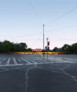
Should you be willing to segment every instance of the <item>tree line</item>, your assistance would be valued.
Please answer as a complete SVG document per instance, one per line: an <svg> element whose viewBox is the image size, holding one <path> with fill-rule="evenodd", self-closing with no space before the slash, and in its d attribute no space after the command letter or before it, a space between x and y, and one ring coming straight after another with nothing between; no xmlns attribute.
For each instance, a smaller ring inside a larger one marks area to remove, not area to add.
<svg viewBox="0 0 77 92"><path fill-rule="evenodd" d="M77 43L75 43L71 45L65 44L60 48L55 47L52 51L57 52L57 51L60 52L64 52L68 54L77 54Z"/></svg>
<svg viewBox="0 0 77 92"><path fill-rule="evenodd" d="M14 52L30 52L33 50L31 48L27 48L27 44L23 42L19 43L9 42L11 41L6 40L2 42L0 42L0 53ZM48 49L50 50L44 50L47 51L60 52L64 52L68 54L77 54L77 43L75 43L71 45L65 44L60 48L56 47L52 50Z"/></svg>
<svg viewBox="0 0 77 92"><path fill-rule="evenodd" d="M11 41L6 40L2 42L0 42L0 51L1 53L10 52L17 52L28 51L32 51L32 49L31 48L27 48L27 44L23 42L19 43L9 42Z"/></svg>

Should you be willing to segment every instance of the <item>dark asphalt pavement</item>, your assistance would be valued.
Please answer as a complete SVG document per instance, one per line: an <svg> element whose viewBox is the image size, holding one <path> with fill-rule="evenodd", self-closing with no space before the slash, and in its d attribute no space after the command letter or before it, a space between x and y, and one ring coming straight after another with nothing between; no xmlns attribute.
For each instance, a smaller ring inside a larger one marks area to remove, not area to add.
<svg viewBox="0 0 77 92"><path fill-rule="evenodd" d="M0 92L77 92L77 56L75 55L49 55L47 60L47 56L43 59L41 55L11 55L3 54L5 55L0 55Z"/></svg>

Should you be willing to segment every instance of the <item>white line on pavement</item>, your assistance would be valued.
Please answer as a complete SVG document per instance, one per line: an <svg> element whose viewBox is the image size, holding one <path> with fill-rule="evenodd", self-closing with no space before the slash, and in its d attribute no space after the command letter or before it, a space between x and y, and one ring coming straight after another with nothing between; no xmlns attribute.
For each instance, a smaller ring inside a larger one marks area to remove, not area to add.
<svg viewBox="0 0 77 92"><path fill-rule="evenodd" d="M2 61L6 60L6 58L2 58L4 59Z"/></svg>
<svg viewBox="0 0 77 92"><path fill-rule="evenodd" d="M19 62L22 62L21 59L18 59Z"/></svg>
<svg viewBox="0 0 77 92"><path fill-rule="evenodd" d="M11 58L9 58L6 64L7 65L9 65L10 59Z"/></svg>
<svg viewBox="0 0 77 92"><path fill-rule="evenodd" d="M0 59L2 59L1 57Z"/></svg>
<svg viewBox="0 0 77 92"><path fill-rule="evenodd" d="M13 66L22 66L24 64L9 64L5 65L0 65L0 67L3 66L1 67Z"/></svg>
<svg viewBox="0 0 77 92"><path fill-rule="evenodd" d="M26 60L33 62L31 63L36 63L36 64L38 63L34 60L30 59L27 58Z"/></svg>
<svg viewBox="0 0 77 92"><path fill-rule="evenodd" d="M15 58L13 58L14 63L16 66L17 63Z"/></svg>
<svg viewBox="0 0 77 92"><path fill-rule="evenodd" d="M22 60L29 64L31 64L29 61L23 58L21 58Z"/></svg>

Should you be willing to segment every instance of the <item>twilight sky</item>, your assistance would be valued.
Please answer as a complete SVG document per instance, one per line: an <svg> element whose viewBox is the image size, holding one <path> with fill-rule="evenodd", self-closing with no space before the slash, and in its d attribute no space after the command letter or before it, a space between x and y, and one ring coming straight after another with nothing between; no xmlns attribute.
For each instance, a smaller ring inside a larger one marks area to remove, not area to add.
<svg viewBox="0 0 77 92"><path fill-rule="evenodd" d="M26 42L28 46L28 47L35 48L42 48L43 36L42 38L43 31L42 33L43 28L42 26L44 23L45 27L45 46L46 44L46 39L48 36L50 43L50 47L52 50L55 46L60 47L64 45L65 43L70 44L77 42L77 0L0 0L0 41L9 40L13 42Z"/></svg>

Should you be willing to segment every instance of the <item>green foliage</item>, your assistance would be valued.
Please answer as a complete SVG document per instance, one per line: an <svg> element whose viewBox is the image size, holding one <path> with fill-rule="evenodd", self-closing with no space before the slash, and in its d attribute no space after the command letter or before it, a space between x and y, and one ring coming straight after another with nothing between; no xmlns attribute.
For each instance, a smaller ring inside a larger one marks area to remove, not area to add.
<svg viewBox="0 0 77 92"><path fill-rule="evenodd" d="M32 50L33 49L29 48L25 50L28 52L32 52Z"/></svg>
<svg viewBox="0 0 77 92"><path fill-rule="evenodd" d="M22 51L26 51L27 47L26 43L13 43L9 41L5 40L6 41L0 42L0 52L6 53L9 52L15 52L16 51L17 52Z"/></svg>
<svg viewBox="0 0 77 92"><path fill-rule="evenodd" d="M52 51L56 52L59 51L59 50L56 46Z"/></svg>
<svg viewBox="0 0 77 92"><path fill-rule="evenodd" d="M19 46L21 49L21 51L25 51L25 50L27 47L26 43L20 43Z"/></svg>
<svg viewBox="0 0 77 92"><path fill-rule="evenodd" d="M75 43L71 45L65 44L63 47L59 48L55 47L52 51L58 51L67 53L72 54L77 54L77 43Z"/></svg>
<svg viewBox="0 0 77 92"><path fill-rule="evenodd" d="M74 54L77 54L77 43L73 44L72 44L71 48L71 52Z"/></svg>

